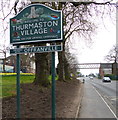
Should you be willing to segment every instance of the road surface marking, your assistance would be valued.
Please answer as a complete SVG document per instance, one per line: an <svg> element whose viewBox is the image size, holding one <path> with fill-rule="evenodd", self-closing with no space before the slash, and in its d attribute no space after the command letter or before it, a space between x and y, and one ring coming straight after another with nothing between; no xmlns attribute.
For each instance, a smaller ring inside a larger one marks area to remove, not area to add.
<svg viewBox="0 0 118 120"><path fill-rule="evenodd" d="M117 120L118 120L118 119L116 115L107 103L98 91L97 88L96 90L94 86L92 86L98 94L102 99L109 109Z"/></svg>
<svg viewBox="0 0 118 120"><path fill-rule="evenodd" d="M118 98L116 97L113 97L110 99L115 101L118 100Z"/></svg>

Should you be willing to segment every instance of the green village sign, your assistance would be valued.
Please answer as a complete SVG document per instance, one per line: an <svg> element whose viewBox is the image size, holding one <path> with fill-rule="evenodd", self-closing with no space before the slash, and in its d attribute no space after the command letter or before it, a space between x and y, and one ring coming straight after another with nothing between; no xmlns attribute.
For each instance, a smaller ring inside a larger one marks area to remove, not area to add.
<svg viewBox="0 0 118 120"><path fill-rule="evenodd" d="M31 53L36 53L51 52L52 54L52 62L51 66L52 80L52 120L55 120L56 116L56 104L55 85L55 51L62 51L62 42L61 45L56 45L56 42L60 41L61 43L63 39L62 20L62 11L60 11L54 10L44 5L38 4L32 4L24 9L17 15L14 17L10 19L10 42L12 45L16 45L18 47L15 49L10 49L10 53L12 54L16 54L16 58L17 60L16 65L17 71L16 82L17 90L16 88L17 98L17 118L21 118L20 107L20 54ZM50 43L48 42L52 42L54 43L49 46L39 46L24 48L20 48L20 45L24 44L37 43L39 42L45 42Z"/></svg>
<svg viewBox="0 0 118 120"><path fill-rule="evenodd" d="M62 11L60 11L54 10L44 5L38 4L33 4L23 9L19 14L14 17L10 19L10 43L14 45L27 43L44 42L62 41L63 36L62 29Z"/></svg>

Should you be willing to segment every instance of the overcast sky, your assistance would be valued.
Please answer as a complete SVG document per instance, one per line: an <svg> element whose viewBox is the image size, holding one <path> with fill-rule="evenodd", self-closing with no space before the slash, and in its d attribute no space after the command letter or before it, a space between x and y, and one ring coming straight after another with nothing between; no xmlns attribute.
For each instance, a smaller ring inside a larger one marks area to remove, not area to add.
<svg viewBox="0 0 118 120"><path fill-rule="evenodd" d="M101 27L101 32L99 32L96 36L96 37L92 46L92 48L84 48L83 51L79 56L78 54L78 59L80 63L104 63L102 62L106 63L105 59L104 61L104 55L105 57L113 46L114 45L116 44L116 31L115 27L116 29L115 25L112 25L111 23L111 29L107 30ZM82 71L87 73L85 74L92 72L98 72L98 70L89 70L85 71L86 70Z"/></svg>
<svg viewBox="0 0 118 120"><path fill-rule="evenodd" d="M90 43L85 43L85 40L80 40L79 42L75 40L74 44L73 45L75 49L71 51L73 52L71 53L74 53L78 59L78 62L81 63L105 63L108 61L105 61L104 57L105 57L113 46L114 45L116 45L116 22L115 17L116 19L116 15L115 13L112 17L114 18L111 18L111 16L107 15L103 18L105 19L100 19L100 18L95 20L96 24L98 22L97 26L98 28L96 30L96 34L94 34L93 38L92 43L88 44ZM92 73L97 73L100 71L98 70L93 69L93 70L88 69L86 70L82 70L80 71L84 74L88 74L94 72ZM76 37L76 39L82 39L78 37L78 38Z"/></svg>

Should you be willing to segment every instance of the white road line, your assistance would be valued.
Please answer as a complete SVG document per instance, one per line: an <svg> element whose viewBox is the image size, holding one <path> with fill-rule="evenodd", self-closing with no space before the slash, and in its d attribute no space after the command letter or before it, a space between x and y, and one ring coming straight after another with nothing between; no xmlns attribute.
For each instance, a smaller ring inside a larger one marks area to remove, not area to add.
<svg viewBox="0 0 118 120"><path fill-rule="evenodd" d="M118 97L114 96L113 97L112 95L111 100L115 101L118 100Z"/></svg>
<svg viewBox="0 0 118 120"><path fill-rule="evenodd" d="M118 120L117 116L116 115L107 103L98 91L94 86L92 86L98 94L102 99L109 109L117 120Z"/></svg>

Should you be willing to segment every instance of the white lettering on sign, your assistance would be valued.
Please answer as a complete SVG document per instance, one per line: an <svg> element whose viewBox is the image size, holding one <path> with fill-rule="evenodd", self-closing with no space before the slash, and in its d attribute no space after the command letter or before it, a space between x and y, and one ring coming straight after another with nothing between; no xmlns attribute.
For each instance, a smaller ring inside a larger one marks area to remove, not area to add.
<svg viewBox="0 0 118 120"><path fill-rule="evenodd" d="M17 54L30 53L36 53L49 52L58 51L62 51L62 46L58 45L54 46L56 45L51 45L53 46L42 46L32 47L24 48L10 49L10 53L13 54Z"/></svg>
<svg viewBox="0 0 118 120"><path fill-rule="evenodd" d="M43 46L41 47L28 48L25 48L24 51L25 53L32 52L41 52L52 51L56 51L57 50L57 46Z"/></svg>
<svg viewBox="0 0 118 120"><path fill-rule="evenodd" d="M16 34L18 34L22 36L26 36L33 35L31 36L36 35L47 34L49 32L48 29L49 28L53 29L51 27L59 26L58 25L58 21L49 21L47 22L38 22L34 23L24 24L20 25L22 24L18 25L12 26L14 34L18 35Z"/></svg>
<svg viewBox="0 0 118 120"><path fill-rule="evenodd" d="M47 22L42 22L36 23L26 24L14 26L11 27L13 27L13 31L15 31L22 30L20 31L25 30L33 29L38 28L36 29L40 28L38 29L42 28L51 27L58 26L58 21L49 21Z"/></svg>
<svg viewBox="0 0 118 120"><path fill-rule="evenodd" d="M21 31L21 34L22 36L27 35L31 35L42 34L46 34L47 32L47 28L42 28L40 29L36 29L32 30L31 28L31 30L27 30Z"/></svg>

